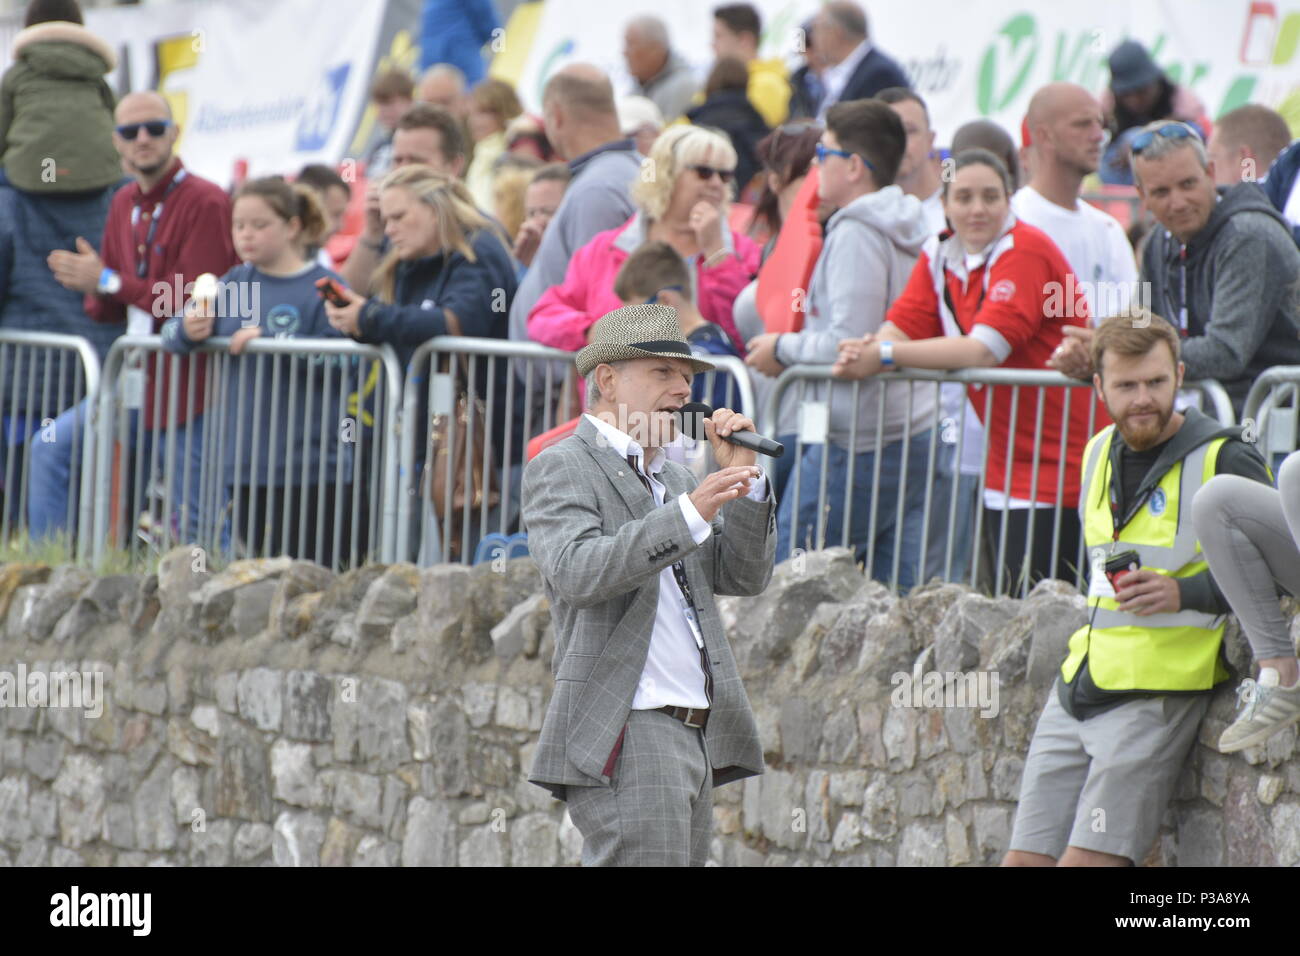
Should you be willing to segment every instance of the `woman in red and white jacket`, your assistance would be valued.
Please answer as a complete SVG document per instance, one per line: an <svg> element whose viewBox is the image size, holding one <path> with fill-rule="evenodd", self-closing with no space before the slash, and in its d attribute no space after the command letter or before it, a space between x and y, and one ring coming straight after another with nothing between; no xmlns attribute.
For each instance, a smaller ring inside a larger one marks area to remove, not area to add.
<svg viewBox="0 0 1300 956"><path fill-rule="evenodd" d="M890 368L964 369L996 366L1043 372L1067 325L1087 326L1088 306L1063 254L1045 233L1016 219L1009 206L1010 180L1003 162L987 150L969 149L956 156L953 176L944 182L944 209L953 230L928 240L904 290L892 306L878 335L842 342L833 374L843 378L862 378ZM1028 557L1029 582L1042 577L1074 577L1080 540L1077 507L1083 449L1090 435L1110 421L1090 390L1074 389L1067 404L1066 387L1021 387L1013 415L1013 387L995 385L990 411L985 386L970 385L967 394L986 431L987 448L984 501L984 532L996 554L1004 518L1007 522L1003 580L1016 586ZM1042 397L1041 432L1036 429L1040 393ZM1057 548L1053 549L1056 521L1060 523ZM1066 432L1064 463L1061 454L1063 426Z"/></svg>

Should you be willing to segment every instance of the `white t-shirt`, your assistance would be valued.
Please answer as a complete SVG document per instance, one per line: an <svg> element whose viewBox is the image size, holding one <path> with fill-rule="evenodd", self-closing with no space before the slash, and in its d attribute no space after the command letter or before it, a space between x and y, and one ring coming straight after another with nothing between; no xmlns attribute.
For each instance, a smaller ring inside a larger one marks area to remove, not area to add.
<svg viewBox="0 0 1300 956"><path fill-rule="evenodd" d="M1046 233L1062 251L1086 297L1094 326L1098 319L1119 313L1132 302L1141 304L1138 288L1138 274L1134 254L1122 227L1113 217L1081 200L1074 211L1068 210L1047 199L1030 186L1024 186L1012 196L1011 207L1016 216ZM1071 301L1073 296L1070 290L1063 290L1064 301Z"/></svg>

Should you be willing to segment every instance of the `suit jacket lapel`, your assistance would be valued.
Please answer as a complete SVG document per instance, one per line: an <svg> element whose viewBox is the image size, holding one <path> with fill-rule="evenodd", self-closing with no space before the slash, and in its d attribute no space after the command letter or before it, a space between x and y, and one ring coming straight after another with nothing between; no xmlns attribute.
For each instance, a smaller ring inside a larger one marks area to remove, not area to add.
<svg viewBox="0 0 1300 956"><path fill-rule="evenodd" d="M654 507L654 500L626 460L618 455L617 451L606 442L593 424L584 415L575 433L586 445L591 456L617 490L635 519L641 519L647 516Z"/></svg>

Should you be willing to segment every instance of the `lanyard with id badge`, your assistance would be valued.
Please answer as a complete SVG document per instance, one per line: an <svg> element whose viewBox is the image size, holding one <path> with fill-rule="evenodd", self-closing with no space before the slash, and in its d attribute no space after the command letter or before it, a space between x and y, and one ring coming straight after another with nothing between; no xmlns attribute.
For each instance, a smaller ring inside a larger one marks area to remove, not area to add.
<svg viewBox="0 0 1300 956"><path fill-rule="evenodd" d="M145 352L132 349L126 357L121 377L121 400L124 408L134 410L142 409L145 389ZM180 169L164 191L163 196L153 207L144 243L137 249L136 276L142 279L148 275L153 243L164 211L164 204L173 191L186 178L186 170ZM154 329L153 316L137 306L127 305L127 336L141 336L153 334ZM133 236L142 214L140 205L132 207L131 220Z"/></svg>
<svg viewBox="0 0 1300 956"><path fill-rule="evenodd" d="M1093 548L1090 552L1092 569L1089 584L1089 597L1115 598L1117 589L1121 586L1121 579L1128 573L1142 568L1139 553L1131 548L1116 552L1115 547L1124 526L1135 516L1155 489L1149 489L1133 502L1126 517L1120 519L1118 494L1113 483L1108 460L1105 477L1113 529L1113 537L1109 555L1104 547Z"/></svg>

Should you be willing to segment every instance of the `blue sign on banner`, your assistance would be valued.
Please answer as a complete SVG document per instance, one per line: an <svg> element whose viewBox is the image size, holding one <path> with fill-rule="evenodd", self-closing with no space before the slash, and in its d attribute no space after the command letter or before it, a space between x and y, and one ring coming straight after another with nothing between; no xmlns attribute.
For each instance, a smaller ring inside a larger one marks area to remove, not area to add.
<svg viewBox="0 0 1300 956"><path fill-rule="evenodd" d="M345 63L327 71L322 77L316 93L306 106L297 131L295 149L299 151L310 151L322 149L326 146L339 115L343 93L350 70L350 64Z"/></svg>

